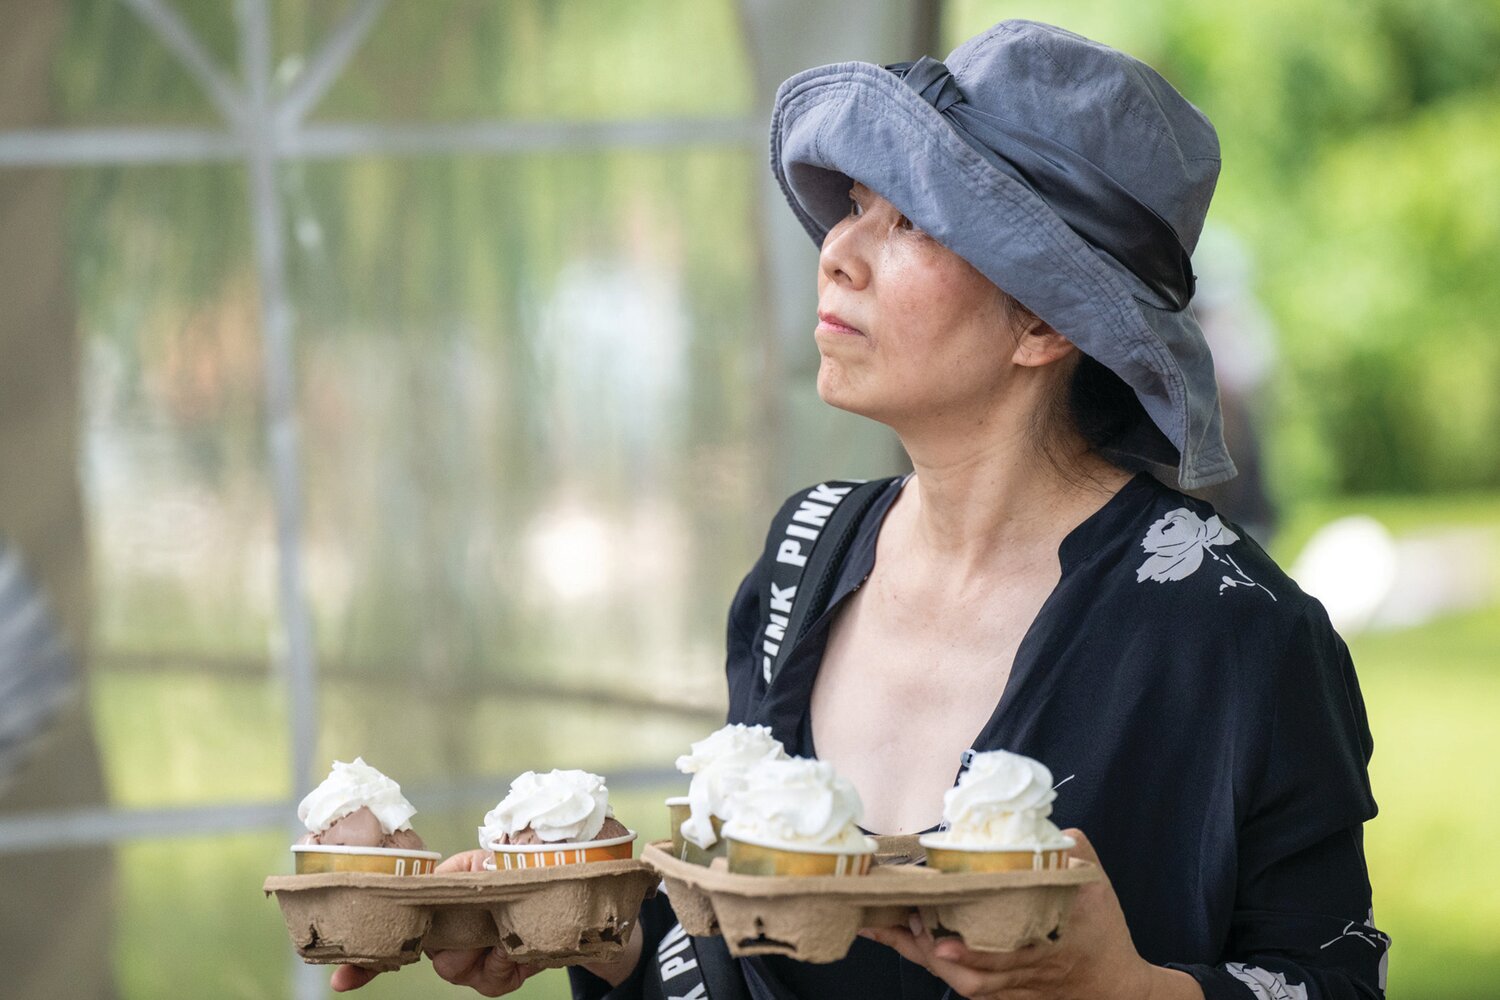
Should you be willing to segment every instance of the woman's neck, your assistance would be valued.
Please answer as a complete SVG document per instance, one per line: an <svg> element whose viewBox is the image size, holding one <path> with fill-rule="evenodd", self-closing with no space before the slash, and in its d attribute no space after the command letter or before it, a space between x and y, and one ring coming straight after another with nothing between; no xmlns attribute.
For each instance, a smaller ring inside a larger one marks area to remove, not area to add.
<svg viewBox="0 0 1500 1000"><path fill-rule="evenodd" d="M915 492L905 518L910 538L941 559L961 577L988 571L1000 565L1054 558L1063 538L1104 504L1131 478L1129 474L1088 450L1076 433L1053 441L1050 454L1039 446L1027 429L1015 428L1003 433L963 435L902 435L902 443L913 463Z"/></svg>

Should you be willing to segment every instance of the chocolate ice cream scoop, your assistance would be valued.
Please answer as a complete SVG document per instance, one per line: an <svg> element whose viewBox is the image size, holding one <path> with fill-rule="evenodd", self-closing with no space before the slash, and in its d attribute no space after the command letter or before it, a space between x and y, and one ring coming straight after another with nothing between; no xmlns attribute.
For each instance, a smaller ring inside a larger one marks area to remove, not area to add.
<svg viewBox="0 0 1500 1000"><path fill-rule="evenodd" d="M600 830L595 836L596 840L609 839L628 835L629 831L623 824L612 816L606 818Z"/></svg>
<svg viewBox="0 0 1500 1000"><path fill-rule="evenodd" d="M572 843L576 841L545 841L529 826L511 835L502 835L496 842L501 844L518 845L532 845L546 843ZM591 840L601 840L624 836L629 832L625 826L613 817L606 817L601 828Z"/></svg>
<svg viewBox="0 0 1500 1000"><path fill-rule="evenodd" d="M425 850L425 844L421 837L412 829L406 829L396 831L386 836L381 846L390 848L406 850Z"/></svg>
<svg viewBox="0 0 1500 1000"><path fill-rule="evenodd" d="M529 825L528 826L513 834L503 834L495 843L514 845L532 845L546 843Z"/></svg>
<svg viewBox="0 0 1500 1000"><path fill-rule="evenodd" d="M336 820L325 830L320 833L307 833L297 843L310 844L389 848L412 850L423 850L425 846L420 836L410 829L400 830L387 834L375 814L367 807L362 807Z"/></svg>

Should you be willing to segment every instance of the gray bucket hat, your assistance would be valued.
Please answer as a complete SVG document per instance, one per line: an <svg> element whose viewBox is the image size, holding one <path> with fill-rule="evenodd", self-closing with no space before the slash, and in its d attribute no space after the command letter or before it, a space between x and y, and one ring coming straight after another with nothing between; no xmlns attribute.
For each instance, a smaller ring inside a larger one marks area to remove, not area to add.
<svg viewBox="0 0 1500 1000"><path fill-rule="evenodd" d="M929 58L888 67L854 61L809 69L785 81L778 91L771 128L772 168L799 220L817 244L846 213L853 179L881 195L937 241L953 251L1131 386L1148 416L1110 447L1118 456L1176 468L1180 487L1194 490L1236 475L1223 440L1218 393L1209 348L1188 305L1195 287L1190 262L1219 173L1219 146L1212 123L1150 67L1114 49L1049 25L1011 19L962 44L942 63Z"/></svg>

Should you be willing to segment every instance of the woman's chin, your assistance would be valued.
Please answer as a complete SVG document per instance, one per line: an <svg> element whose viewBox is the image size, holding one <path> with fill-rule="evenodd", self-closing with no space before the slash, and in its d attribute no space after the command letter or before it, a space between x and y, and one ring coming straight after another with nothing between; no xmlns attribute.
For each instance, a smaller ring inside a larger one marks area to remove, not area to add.
<svg viewBox="0 0 1500 1000"><path fill-rule="evenodd" d="M820 380L818 387L819 397L825 404L868 419L883 423L889 423L883 415L884 411L868 394L852 391L847 387L827 386Z"/></svg>
<svg viewBox="0 0 1500 1000"><path fill-rule="evenodd" d="M864 416L864 410L859 404L859 394L851 391L848 387L833 379L827 378L821 372L817 384L817 391L820 398L825 404Z"/></svg>
<svg viewBox="0 0 1500 1000"><path fill-rule="evenodd" d="M901 400L892 398L896 394L891 391L895 387L876 373L858 368L855 373L858 377L851 378L849 368L824 356L819 368L816 386L820 399L828 405L889 426L902 410Z"/></svg>

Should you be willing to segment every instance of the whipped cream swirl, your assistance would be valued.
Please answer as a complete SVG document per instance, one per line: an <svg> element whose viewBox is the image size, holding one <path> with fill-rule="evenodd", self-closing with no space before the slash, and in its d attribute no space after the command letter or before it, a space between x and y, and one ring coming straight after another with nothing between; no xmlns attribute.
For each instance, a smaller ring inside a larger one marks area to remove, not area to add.
<svg viewBox="0 0 1500 1000"><path fill-rule="evenodd" d="M690 746L692 753L677 757L676 766L679 771L693 775L688 792L690 815L681 826L682 836L704 850L710 848L717 840L711 818L729 819L729 799L742 787L745 771L762 761L787 758L782 743L774 738L768 726L727 725Z"/></svg>
<svg viewBox="0 0 1500 1000"><path fill-rule="evenodd" d="M379 821L385 834L410 829L409 820L417 811L401 794L399 784L363 761L362 757L357 757L352 763L334 762L328 777L301 800L297 811L298 817L311 833L318 834L327 830L333 823L363 807L368 807Z"/></svg>
<svg viewBox="0 0 1500 1000"><path fill-rule="evenodd" d="M604 777L581 770L554 770L544 774L528 771L517 777L512 783L508 795L485 816L479 835L481 846L488 849L503 836L512 836L529 827L543 842L582 842L591 840L598 834L606 818L612 816Z"/></svg>
<svg viewBox="0 0 1500 1000"><path fill-rule="evenodd" d="M733 793L729 805L730 816L724 826L725 836L792 850L809 847L829 848L860 852L868 850L868 841L857 825L863 817L862 801L853 785L836 773L830 763L804 758L764 760L745 771L741 787Z"/></svg>
<svg viewBox="0 0 1500 1000"><path fill-rule="evenodd" d="M1056 795L1050 770L1037 760L1003 750L976 753L956 785L945 793L943 817L949 828L941 837L950 844L980 847L1048 849L1071 846L1071 839L1064 837L1049 818Z"/></svg>

